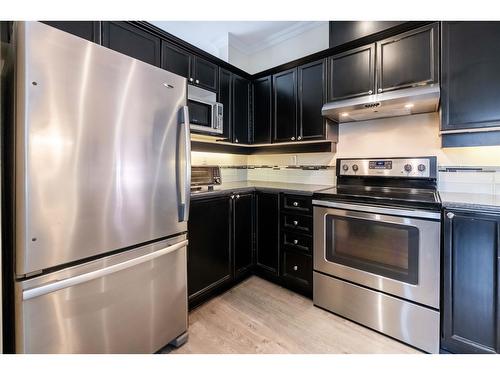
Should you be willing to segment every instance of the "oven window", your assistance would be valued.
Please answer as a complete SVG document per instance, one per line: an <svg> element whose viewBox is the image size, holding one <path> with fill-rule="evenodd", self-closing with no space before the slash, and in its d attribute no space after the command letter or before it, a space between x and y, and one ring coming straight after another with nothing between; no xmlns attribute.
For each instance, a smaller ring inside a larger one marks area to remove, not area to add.
<svg viewBox="0 0 500 375"><path fill-rule="evenodd" d="M412 284L418 284L418 263L419 233L416 227L399 224L327 215L326 220L326 259L329 261Z"/></svg>
<svg viewBox="0 0 500 375"><path fill-rule="evenodd" d="M188 100L189 113L190 119L190 123L192 124L206 127L211 128L212 109L211 105L191 100Z"/></svg>

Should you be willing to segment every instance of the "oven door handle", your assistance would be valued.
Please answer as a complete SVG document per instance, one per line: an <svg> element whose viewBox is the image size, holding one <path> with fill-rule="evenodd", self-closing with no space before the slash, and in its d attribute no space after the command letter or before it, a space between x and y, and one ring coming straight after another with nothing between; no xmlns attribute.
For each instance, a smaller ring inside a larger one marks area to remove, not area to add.
<svg viewBox="0 0 500 375"><path fill-rule="evenodd" d="M363 205L349 204L329 201L313 200L313 205L321 206L325 207L356 211L367 212L378 214L392 215L418 218L440 220L441 215L440 212L436 212L420 210L406 209L391 208Z"/></svg>

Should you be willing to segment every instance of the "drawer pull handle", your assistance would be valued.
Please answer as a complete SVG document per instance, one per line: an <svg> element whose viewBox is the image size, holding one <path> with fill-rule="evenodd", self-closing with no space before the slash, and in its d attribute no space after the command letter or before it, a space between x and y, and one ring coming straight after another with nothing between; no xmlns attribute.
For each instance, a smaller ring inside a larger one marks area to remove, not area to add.
<svg viewBox="0 0 500 375"><path fill-rule="evenodd" d="M296 207L298 207L298 202L293 202L293 206Z"/></svg>
<svg viewBox="0 0 500 375"><path fill-rule="evenodd" d="M293 242L296 246L298 244L298 240L296 238L294 241L293 239Z"/></svg>
<svg viewBox="0 0 500 375"><path fill-rule="evenodd" d="M293 225L296 226L298 225L298 221L294 220L296 221L293 221Z"/></svg>
<svg viewBox="0 0 500 375"><path fill-rule="evenodd" d="M298 266L294 265L296 266L293 266L293 270L296 271L298 270Z"/></svg>

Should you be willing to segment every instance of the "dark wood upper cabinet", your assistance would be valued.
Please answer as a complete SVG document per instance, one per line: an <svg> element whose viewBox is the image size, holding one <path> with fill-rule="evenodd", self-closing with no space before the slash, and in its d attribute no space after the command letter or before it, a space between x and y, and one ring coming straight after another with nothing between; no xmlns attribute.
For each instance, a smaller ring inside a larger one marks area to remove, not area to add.
<svg viewBox="0 0 500 375"><path fill-rule="evenodd" d="M253 193L248 193L246 194L235 194L233 201L233 232L234 270L234 274L236 278L247 272L253 264L253 234L254 204Z"/></svg>
<svg viewBox="0 0 500 375"><path fill-rule="evenodd" d="M179 75L186 78L191 78L191 73L193 62L193 55L187 51L181 48L169 43L165 41L162 41L162 63L161 67L166 70Z"/></svg>
<svg viewBox="0 0 500 375"><path fill-rule="evenodd" d="M218 97L217 101L223 104L223 137L231 141L232 137L232 121L231 117L232 113L232 73L220 67L219 72Z"/></svg>
<svg viewBox="0 0 500 375"><path fill-rule="evenodd" d="M272 127L272 76L268 76L253 81L253 112L254 116L253 127L253 143L271 143Z"/></svg>
<svg viewBox="0 0 500 375"><path fill-rule="evenodd" d="M256 265L265 272L278 277L279 271L280 238L279 213L279 193L272 193L256 192Z"/></svg>
<svg viewBox="0 0 500 375"><path fill-rule="evenodd" d="M250 143L249 134L249 117L250 81L239 76L233 74L233 104L232 108L233 138L233 143Z"/></svg>
<svg viewBox="0 0 500 375"><path fill-rule="evenodd" d="M325 118L321 115L321 110L326 98L326 60L321 60L298 67L298 140L308 140L321 139L325 138Z"/></svg>
<svg viewBox="0 0 500 375"><path fill-rule="evenodd" d="M232 274L231 237L232 233L231 222L231 200L229 196L211 198L191 201L190 215L188 225L188 234L189 238L187 267L188 271L188 293L190 302L197 299L208 290L231 280Z"/></svg>
<svg viewBox="0 0 500 375"><path fill-rule="evenodd" d="M102 22L102 44L106 47L156 66L160 66L161 45L160 38L138 28L131 24L124 22L107 22Z"/></svg>
<svg viewBox="0 0 500 375"><path fill-rule="evenodd" d="M500 215L456 210L445 210L444 235L443 286L442 331L441 347L447 351L454 353L500 353L500 254L499 250L500 232Z"/></svg>
<svg viewBox="0 0 500 375"><path fill-rule="evenodd" d="M74 35L96 43L101 43L101 35L100 22L96 21L43 21L43 23Z"/></svg>
<svg viewBox="0 0 500 375"><path fill-rule="evenodd" d="M194 60L193 76L195 85L199 86L208 90L217 91L218 75L218 66L200 57L196 56L195 55Z"/></svg>
<svg viewBox="0 0 500 375"><path fill-rule="evenodd" d="M439 83L439 26L437 22L384 40L377 43L377 92L381 93L392 90L435 83Z"/></svg>
<svg viewBox="0 0 500 375"><path fill-rule="evenodd" d="M329 78L328 93L328 101L331 101L373 94L375 91L375 43L365 46L344 52L333 56L328 59Z"/></svg>
<svg viewBox="0 0 500 375"><path fill-rule="evenodd" d="M286 142L295 141L297 136L297 68L292 69L273 75L273 82L274 121L273 142Z"/></svg>
<svg viewBox="0 0 500 375"><path fill-rule="evenodd" d="M442 62L441 71L441 130L454 130L487 127L500 127L500 22L468 22L442 22L441 58Z"/></svg>
<svg viewBox="0 0 500 375"><path fill-rule="evenodd" d="M339 46L374 34L379 33L400 25L404 23L404 21L330 21L329 26L330 31L329 40L329 44L330 48Z"/></svg>

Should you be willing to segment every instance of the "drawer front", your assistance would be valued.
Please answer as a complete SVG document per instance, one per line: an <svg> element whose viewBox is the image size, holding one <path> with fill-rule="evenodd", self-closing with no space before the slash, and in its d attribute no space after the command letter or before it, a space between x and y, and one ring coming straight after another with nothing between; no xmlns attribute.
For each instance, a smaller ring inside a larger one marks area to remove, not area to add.
<svg viewBox="0 0 500 375"><path fill-rule="evenodd" d="M298 215L286 213L282 215L282 228L288 231L292 231L301 233L306 234L312 234L312 217L308 216Z"/></svg>
<svg viewBox="0 0 500 375"><path fill-rule="evenodd" d="M312 281L312 257L308 255L301 254L293 251L283 251L283 277L291 280L298 283L306 285L310 285Z"/></svg>
<svg viewBox="0 0 500 375"><path fill-rule="evenodd" d="M282 194L281 209L286 210L298 213L307 214L312 214L312 198L307 196Z"/></svg>
<svg viewBox="0 0 500 375"><path fill-rule="evenodd" d="M285 250L289 250L300 251L308 254L312 254L312 237L294 232L282 231L282 248Z"/></svg>

